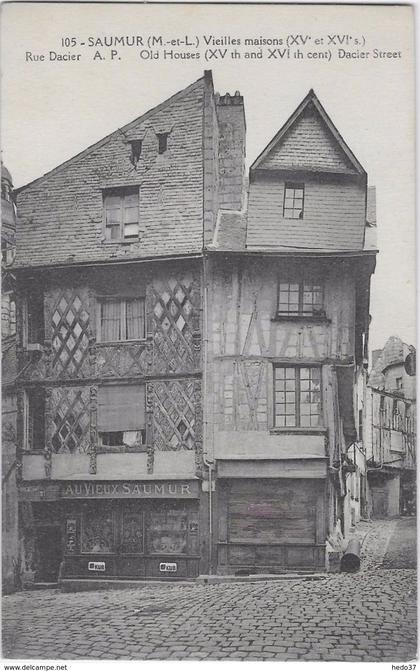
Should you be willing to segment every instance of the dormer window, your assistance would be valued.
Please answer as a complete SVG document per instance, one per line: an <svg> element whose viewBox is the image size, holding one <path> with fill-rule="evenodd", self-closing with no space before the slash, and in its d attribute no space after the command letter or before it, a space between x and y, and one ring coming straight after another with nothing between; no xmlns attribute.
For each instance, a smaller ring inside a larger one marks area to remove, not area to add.
<svg viewBox="0 0 420 671"><path fill-rule="evenodd" d="M167 150L167 143L168 133L157 133L158 143L158 153L161 154L165 153Z"/></svg>
<svg viewBox="0 0 420 671"><path fill-rule="evenodd" d="M142 141L140 140L133 140L130 142L131 148L131 161L133 165L137 164L140 158L142 149Z"/></svg>
<svg viewBox="0 0 420 671"><path fill-rule="evenodd" d="M293 183L286 183L285 185L283 209L283 217L287 219L303 219L304 207L304 184L300 183L299 184Z"/></svg>
<svg viewBox="0 0 420 671"><path fill-rule="evenodd" d="M108 241L134 241L138 239L139 231L139 190L137 186L133 188L115 189L107 190L104 194L105 239Z"/></svg>

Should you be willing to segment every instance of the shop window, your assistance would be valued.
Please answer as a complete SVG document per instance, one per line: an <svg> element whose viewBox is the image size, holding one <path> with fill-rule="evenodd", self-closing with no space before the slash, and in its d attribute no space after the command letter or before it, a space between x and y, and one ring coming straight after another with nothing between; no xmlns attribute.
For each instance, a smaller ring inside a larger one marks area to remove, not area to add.
<svg viewBox="0 0 420 671"><path fill-rule="evenodd" d="M45 390L42 388L35 389L26 391L24 401L24 407L25 413L24 418L25 446L26 450L39 452L45 450Z"/></svg>
<svg viewBox="0 0 420 671"><path fill-rule="evenodd" d="M303 219L304 209L304 184L286 183L284 192L283 213L283 217L287 219Z"/></svg>
<svg viewBox="0 0 420 671"><path fill-rule="evenodd" d="M135 188L115 189L108 190L104 194L104 211L105 239L108 241L134 241L138 239L139 231L139 190L136 186Z"/></svg>
<svg viewBox="0 0 420 671"><path fill-rule="evenodd" d="M39 289L34 288L29 291L23 306L23 333L24 345L35 344L43 344L45 337L44 312L44 299L43 292Z"/></svg>
<svg viewBox="0 0 420 671"><path fill-rule="evenodd" d="M83 512L82 521L81 544L81 551L84 553L111 553L115 551L114 536L114 524L111 507L101 502L101 504L95 504L87 506Z"/></svg>
<svg viewBox="0 0 420 671"><path fill-rule="evenodd" d="M322 425L321 388L320 367L297 367L274 366L274 421L275 427L285 428L290 427L318 427Z"/></svg>
<svg viewBox="0 0 420 671"><path fill-rule="evenodd" d="M145 390L144 385L110 385L101 387L98 391L98 416L97 421L99 444L103 447L117 447L123 451L132 448L137 448L145 444L146 440L145 421Z"/></svg>
<svg viewBox="0 0 420 671"><path fill-rule="evenodd" d="M288 315L295 316L317 316L324 315L323 304L323 285L318 281L307 279L302 279L292 282L284 281L281 279L278 286L278 316Z"/></svg>
<svg viewBox="0 0 420 671"><path fill-rule="evenodd" d="M101 342L111 342L133 340L140 340L145 338L145 302L144 298L105 298L99 300L98 340Z"/></svg>
<svg viewBox="0 0 420 671"><path fill-rule="evenodd" d="M124 508L122 514L121 537L120 552L125 553L143 553L143 512L138 509L138 506L134 505L129 505Z"/></svg>
<svg viewBox="0 0 420 671"><path fill-rule="evenodd" d="M188 551L188 512L186 508L181 508L167 507L161 505L158 509L149 511L147 529L147 542L148 552L159 554L186 554Z"/></svg>

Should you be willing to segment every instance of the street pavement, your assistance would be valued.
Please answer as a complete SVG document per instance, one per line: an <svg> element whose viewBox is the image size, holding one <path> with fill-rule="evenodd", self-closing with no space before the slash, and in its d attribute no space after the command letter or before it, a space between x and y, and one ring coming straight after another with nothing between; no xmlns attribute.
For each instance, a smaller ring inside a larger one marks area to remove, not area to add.
<svg viewBox="0 0 420 671"><path fill-rule="evenodd" d="M360 572L353 574L330 574L318 580L295 579L291 580L207 585L195 584L148 584L143 588L79 593L62 593L56 589L3 596L3 657L8 659L167 660L297 660L405 662L416 657L416 572L412 562L415 555L415 522L414 518L361 523L357 532L363 540Z"/></svg>

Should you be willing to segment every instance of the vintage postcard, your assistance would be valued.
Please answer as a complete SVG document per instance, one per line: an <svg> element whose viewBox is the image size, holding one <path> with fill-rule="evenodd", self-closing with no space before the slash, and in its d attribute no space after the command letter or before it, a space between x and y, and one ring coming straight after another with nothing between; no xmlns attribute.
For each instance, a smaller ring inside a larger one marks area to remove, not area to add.
<svg viewBox="0 0 420 671"><path fill-rule="evenodd" d="M4 669L67 671L93 662L121 664L154 660L382 664L384 669L414 670L417 651L416 578L416 365L414 153L415 143L414 26L412 5L4 2L2 6L2 192L2 612Z"/></svg>

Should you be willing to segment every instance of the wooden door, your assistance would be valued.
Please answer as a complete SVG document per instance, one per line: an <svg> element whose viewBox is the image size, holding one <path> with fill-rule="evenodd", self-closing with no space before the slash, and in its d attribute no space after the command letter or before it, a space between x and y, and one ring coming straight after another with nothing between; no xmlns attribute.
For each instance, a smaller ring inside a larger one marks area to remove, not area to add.
<svg viewBox="0 0 420 671"><path fill-rule="evenodd" d="M387 517L388 509L388 495L385 489L376 488L372 490L372 497L373 517L378 518L383 518Z"/></svg>

